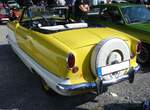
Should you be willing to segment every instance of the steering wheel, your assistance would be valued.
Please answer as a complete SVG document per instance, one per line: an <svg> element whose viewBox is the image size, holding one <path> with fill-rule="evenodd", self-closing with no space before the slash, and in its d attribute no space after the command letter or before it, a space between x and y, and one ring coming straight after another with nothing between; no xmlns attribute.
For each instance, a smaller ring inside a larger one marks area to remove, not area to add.
<svg viewBox="0 0 150 110"><path fill-rule="evenodd" d="M50 25L47 18L45 16L41 15L41 16L45 23L49 26Z"/></svg>

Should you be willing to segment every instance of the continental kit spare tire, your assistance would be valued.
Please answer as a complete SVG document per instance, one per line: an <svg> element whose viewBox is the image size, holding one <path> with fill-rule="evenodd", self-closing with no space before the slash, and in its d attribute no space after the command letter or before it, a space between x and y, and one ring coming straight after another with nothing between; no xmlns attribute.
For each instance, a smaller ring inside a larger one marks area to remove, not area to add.
<svg viewBox="0 0 150 110"><path fill-rule="evenodd" d="M99 77L98 73L99 69L103 68L104 67L108 67L104 69L101 74L102 74L103 81L104 80L111 80L111 79L119 77L125 74L125 73L128 69L130 64L129 65L130 55L130 50L127 44L124 40L117 38L109 38L111 39L107 39L103 40L97 44L92 53L91 60L91 67L93 74L97 77ZM114 65L112 64L118 64L117 67L109 67L110 65ZM126 63L121 64L121 62L124 62ZM129 61L127 62L124 61ZM121 70L118 69L120 68ZM112 71L114 72L111 72Z"/></svg>

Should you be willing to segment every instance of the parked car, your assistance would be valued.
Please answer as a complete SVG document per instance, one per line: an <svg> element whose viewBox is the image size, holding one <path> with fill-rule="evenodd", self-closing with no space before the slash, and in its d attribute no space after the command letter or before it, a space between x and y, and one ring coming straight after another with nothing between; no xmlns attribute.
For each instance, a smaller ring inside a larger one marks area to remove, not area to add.
<svg viewBox="0 0 150 110"><path fill-rule="evenodd" d="M103 24L110 27L126 33L139 39L143 42L142 45L142 51L140 55L139 53L137 60L141 65L145 66L150 64L150 37L149 39L150 33L150 10L145 7L144 5L128 4L103 4L105 5L100 5L92 9L92 12L89 13L89 20L98 23ZM95 14L92 14L93 13Z"/></svg>
<svg viewBox="0 0 150 110"><path fill-rule="evenodd" d="M128 1L124 0L112 0L112 3L128 3Z"/></svg>
<svg viewBox="0 0 150 110"><path fill-rule="evenodd" d="M20 8L19 4L14 0L8 0L7 2L7 6L10 8L17 7L15 8Z"/></svg>
<svg viewBox="0 0 150 110"><path fill-rule="evenodd" d="M27 7L23 9L20 21L13 21L8 23L8 33L7 38L9 43L15 52L26 65L31 70L37 72L43 80L44 87L47 89L51 88L58 93L62 95L73 95L87 92L97 90L97 93L102 93L103 88L111 85L128 79L131 84L134 79L134 74L137 73L140 67L136 62L136 56L140 51L140 41L133 37L124 33L115 30L107 27L94 27L94 25L90 26L86 23L82 23L69 20L63 12L68 12L66 11L61 11L61 15L59 15L60 10L68 10L64 7L57 7L48 9L35 7Z"/></svg>
<svg viewBox="0 0 150 110"><path fill-rule="evenodd" d="M0 3L0 23L5 23L9 21L9 10L4 4Z"/></svg>

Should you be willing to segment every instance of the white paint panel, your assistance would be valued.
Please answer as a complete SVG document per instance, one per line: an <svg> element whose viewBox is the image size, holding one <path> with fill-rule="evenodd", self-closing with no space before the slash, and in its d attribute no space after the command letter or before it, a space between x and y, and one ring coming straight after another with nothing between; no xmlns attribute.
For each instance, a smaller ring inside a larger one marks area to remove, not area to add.
<svg viewBox="0 0 150 110"><path fill-rule="evenodd" d="M15 34L9 27L8 29L8 35L12 42L15 43L16 43L16 39Z"/></svg>

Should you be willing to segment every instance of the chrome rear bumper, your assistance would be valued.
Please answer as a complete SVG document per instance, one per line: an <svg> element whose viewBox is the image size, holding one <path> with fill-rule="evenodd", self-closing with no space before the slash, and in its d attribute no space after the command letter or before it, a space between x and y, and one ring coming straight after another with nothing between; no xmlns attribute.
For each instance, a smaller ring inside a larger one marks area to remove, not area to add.
<svg viewBox="0 0 150 110"><path fill-rule="evenodd" d="M127 80L129 80L129 83L132 83L134 80L134 74L138 72L140 70L140 66L136 66L138 67L132 68L128 71L127 75L124 75L118 78L118 79L106 81L102 81L99 79L98 79L94 82L85 83L73 85L69 85L57 84L56 86L58 90L64 94L71 95L73 95L85 92L96 90L98 94L102 92L103 91L103 87L107 87L120 82Z"/></svg>

